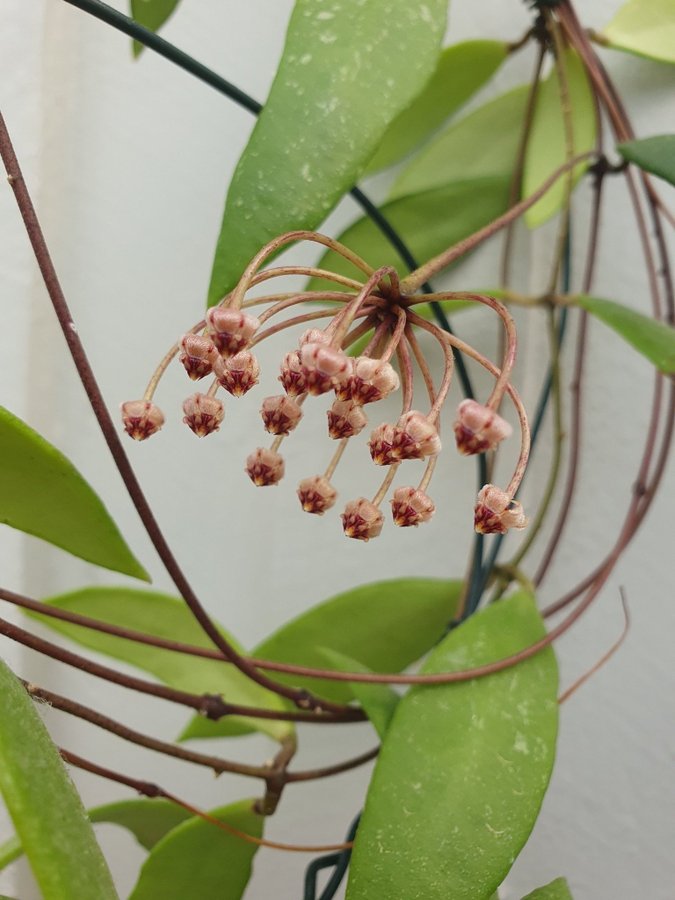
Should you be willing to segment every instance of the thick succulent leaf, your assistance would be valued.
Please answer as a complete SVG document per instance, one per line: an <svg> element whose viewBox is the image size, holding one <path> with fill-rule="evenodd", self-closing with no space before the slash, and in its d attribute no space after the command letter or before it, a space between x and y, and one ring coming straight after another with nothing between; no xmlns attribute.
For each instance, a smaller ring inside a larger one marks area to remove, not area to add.
<svg viewBox="0 0 675 900"><path fill-rule="evenodd" d="M529 196L566 161L566 136L557 71L555 67L550 74L540 85L537 95L531 131L525 155L522 191L523 197ZM590 84L583 65L578 55L569 49L563 59L568 84L574 156L592 150L596 139L596 111ZM559 210L565 199L567 176L562 176L557 182L525 215L526 222L532 228L541 225ZM588 163L580 163L574 170L572 179L577 180L587 167Z"/></svg>
<svg viewBox="0 0 675 900"><path fill-rule="evenodd" d="M404 240L418 261L428 259L487 224L506 210L508 203L509 177L492 177L452 183L443 187L404 197L385 204L382 211ZM358 220L342 233L338 239L375 267L386 265L394 266L400 273L408 273L408 267L398 253L371 220L364 217ZM335 252L331 251L323 255L319 263L321 268L354 277L354 267ZM309 284L309 290L326 289L328 282L312 278Z"/></svg>
<svg viewBox="0 0 675 900"><path fill-rule="evenodd" d="M83 646L128 663L154 675L159 680L173 687L190 692L222 694L228 702L279 710L285 708L283 700L252 682L231 665L214 660L204 659L144 645L37 614L31 614L45 625ZM213 646L183 602L160 593L111 587L93 587L47 599L50 605L151 635L209 648ZM219 724L221 734L230 735L246 733L253 728L281 740L292 731L292 725L282 721L268 721L229 716ZM220 632L240 651L239 644L221 627Z"/></svg>
<svg viewBox="0 0 675 900"><path fill-rule="evenodd" d="M130 0L130 12L135 21L153 31L158 31L171 15L177 7L179 0ZM133 50L134 56L138 56L143 49L143 44L137 41L133 41Z"/></svg>
<svg viewBox="0 0 675 900"><path fill-rule="evenodd" d="M100 499L65 456L27 425L4 408L0 406L0 522L42 539L91 563L148 581L150 577L132 554Z"/></svg>
<svg viewBox="0 0 675 900"><path fill-rule="evenodd" d="M257 846L222 830L213 824L198 817L193 817L172 830L154 846L142 868L139 879L128 900L185 900L189 898L217 898L221 900L240 900L250 877L253 859L257 850ZM262 836L264 818L253 811L253 800L245 800L211 811L210 815L241 831L258 838Z"/></svg>
<svg viewBox="0 0 675 900"><path fill-rule="evenodd" d="M448 900L488 900L507 873L534 825L552 771L557 727L557 667L552 651L547 649L515 667L474 681L447 685L414 687L402 698L384 740L368 793L353 852L347 900ZM480 612L453 631L434 649L424 666L424 672L457 671L502 659L537 641L544 633L544 626L531 596L519 593Z"/></svg>
<svg viewBox="0 0 675 900"><path fill-rule="evenodd" d="M460 581L407 578L367 584L328 599L285 625L259 645L252 653L259 658L326 668L321 647L345 654L375 672L400 671L421 657L440 639L453 615L461 587ZM302 678L303 685L327 698L348 702L354 694L346 683L322 681ZM298 681L288 676L286 681Z"/></svg>
<svg viewBox="0 0 675 900"><path fill-rule="evenodd" d="M428 0L420 6L404 0L347 0L318 3L313 0L297 0L288 28L284 50L270 94L236 169L230 186L214 260L208 303L215 303L235 284L249 260L270 239L286 231L317 227L356 180L372 157L388 125L415 98L433 72L445 26L448 0Z"/></svg>
<svg viewBox="0 0 675 900"><path fill-rule="evenodd" d="M383 137L377 151L367 167L366 174L371 174L401 160L424 141L490 79L508 55L508 46L504 42L492 40L470 40L445 48L440 55L435 71L420 94L415 99L390 125Z"/></svg>
<svg viewBox="0 0 675 900"><path fill-rule="evenodd" d="M610 47L668 63L675 63L675 4L670 0L629 0L617 13L600 35Z"/></svg>
<svg viewBox="0 0 675 900"><path fill-rule="evenodd" d="M634 163L644 170L661 178L675 186L675 134L666 134L624 143L617 146L618 151L624 159Z"/></svg>
<svg viewBox="0 0 675 900"><path fill-rule="evenodd" d="M380 738L384 737L400 699L400 695L387 684L349 682L349 686L354 696L365 712ZM326 666L340 671L351 672L370 673L370 669L347 655L324 647L320 652L325 658Z"/></svg>
<svg viewBox="0 0 675 900"><path fill-rule="evenodd" d="M577 296L574 301L622 337L661 371L667 374L675 374L675 328L638 312L613 301L587 296Z"/></svg>
<svg viewBox="0 0 675 900"><path fill-rule="evenodd" d="M97 843L78 794L54 745L33 703L22 685L5 664L0 660L0 791L25 851L44 900L116 900L117 896L108 867Z"/></svg>
<svg viewBox="0 0 675 900"><path fill-rule="evenodd" d="M572 895L570 891L566 880L562 877L556 879L548 884L538 888L526 895L522 900L573 900Z"/></svg>

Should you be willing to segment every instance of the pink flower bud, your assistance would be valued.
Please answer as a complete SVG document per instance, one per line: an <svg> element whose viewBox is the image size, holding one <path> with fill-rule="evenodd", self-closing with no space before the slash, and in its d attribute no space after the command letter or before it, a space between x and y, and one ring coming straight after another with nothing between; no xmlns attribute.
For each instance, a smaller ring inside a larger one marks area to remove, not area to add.
<svg viewBox="0 0 675 900"><path fill-rule="evenodd" d="M461 454L466 455L478 454L493 449L503 440L509 437L512 433L512 426L494 411L472 399L466 399L458 407L457 419L453 425L458 449Z"/></svg>
<svg viewBox="0 0 675 900"><path fill-rule="evenodd" d="M355 436L367 425L367 419L360 406L351 401L344 401L336 400L327 413L330 437L336 439Z"/></svg>
<svg viewBox="0 0 675 900"><path fill-rule="evenodd" d="M287 434L296 427L303 415L301 408L292 397L285 395L278 395L265 398L261 409L261 413L265 428L269 432L276 435Z"/></svg>
<svg viewBox="0 0 675 900"><path fill-rule="evenodd" d="M311 328L303 333L300 338L298 346L301 350L304 345L310 343L329 344L331 339L329 335L327 335L325 331L315 328Z"/></svg>
<svg viewBox="0 0 675 900"><path fill-rule="evenodd" d="M340 400L352 400L357 403L362 404L374 402L384 398L399 387L399 378L390 363L367 357L359 357L353 360L350 373L336 390L336 394Z"/></svg>
<svg viewBox="0 0 675 900"><path fill-rule="evenodd" d="M206 317L209 333L213 342L221 354L226 357L237 353L245 348L253 335L260 326L259 320L253 316L238 310L213 306L207 313Z"/></svg>
<svg viewBox="0 0 675 900"><path fill-rule="evenodd" d="M424 414L413 410L401 416L395 428L393 452L397 459L420 459L437 455L441 449L441 443L437 430Z"/></svg>
<svg viewBox="0 0 675 900"><path fill-rule="evenodd" d="M135 440L142 441L159 431L164 422L164 416L160 409L151 402L143 400L125 402L121 405L122 419L126 433Z"/></svg>
<svg viewBox="0 0 675 900"><path fill-rule="evenodd" d="M264 448L258 448L247 457L245 470L256 486L267 486L277 484L284 476L284 461L281 455L272 450Z"/></svg>
<svg viewBox="0 0 675 900"><path fill-rule="evenodd" d="M185 415L183 420L197 436L203 437L218 430L224 417L224 410L222 402L216 398L204 394L196 393L184 401L183 408Z"/></svg>
<svg viewBox="0 0 675 900"><path fill-rule="evenodd" d="M300 350L300 361L308 372L317 373L328 378L335 378L339 380L347 373L350 367L350 360L343 351L334 348L323 343L315 342L304 344Z"/></svg>
<svg viewBox="0 0 675 900"><path fill-rule="evenodd" d="M214 366L214 371L219 383L232 395L238 397L242 396L258 383L260 368L256 358L249 351L243 351L225 359L219 357Z"/></svg>
<svg viewBox="0 0 675 900"><path fill-rule="evenodd" d="M355 539L366 541L378 536L382 529L384 518L378 507L365 498L362 497L348 503L341 517L343 524L343 529L346 536Z"/></svg>
<svg viewBox="0 0 675 900"><path fill-rule="evenodd" d="M385 423L378 426L372 431L369 443L369 448L372 460L378 465L390 465L398 461L398 457L394 454L395 426Z"/></svg>
<svg viewBox="0 0 675 900"><path fill-rule="evenodd" d="M435 512L435 505L426 493L413 487L400 487L395 490L391 501L393 518L396 525L401 527L416 526L429 520Z"/></svg>
<svg viewBox="0 0 675 900"><path fill-rule="evenodd" d="M334 505L338 493L324 476L313 476L304 479L299 483L297 493L302 507L305 512L321 515Z"/></svg>
<svg viewBox="0 0 675 900"><path fill-rule="evenodd" d="M477 499L474 522L476 531L483 534L506 533L510 528L523 529L528 523L521 504L511 499L506 492L488 483L479 492Z"/></svg>
<svg viewBox="0 0 675 900"><path fill-rule="evenodd" d="M209 337L188 333L180 341L181 352L179 359L191 380L199 380L210 373L219 358L218 350Z"/></svg>
<svg viewBox="0 0 675 900"><path fill-rule="evenodd" d="M279 379L283 386L286 392L290 396L299 396L307 392L307 376L305 368L301 363L300 359L300 355L298 351L292 351L284 357L281 367L281 372Z"/></svg>

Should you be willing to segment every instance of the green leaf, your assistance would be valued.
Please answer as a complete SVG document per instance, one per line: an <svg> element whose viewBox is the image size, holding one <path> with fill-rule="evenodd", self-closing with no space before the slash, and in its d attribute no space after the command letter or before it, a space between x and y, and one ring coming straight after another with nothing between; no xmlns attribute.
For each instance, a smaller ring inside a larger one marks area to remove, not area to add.
<svg viewBox="0 0 675 900"><path fill-rule="evenodd" d="M443 634L454 613L462 582L433 579L406 578L367 584L333 597L314 607L282 627L258 646L252 653L258 658L309 666L326 667L321 647L345 654L376 672L401 671L425 654ZM353 698L353 693L346 683L302 678L303 686L329 699L346 702ZM279 679L293 683L298 677L278 675Z"/></svg>
<svg viewBox="0 0 675 900"><path fill-rule="evenodd" d="M526 895L522 900L573 900L572 895L569 889L567 882L564 878L558 878L546 885L538 888Z"/></svg>
<svg viewBox="0 0 675 900"><path fill-rule="evenodd" d="M229 664L152 647L37 614L30 614L43 624L88 648L126 662L152 674L161 681L175 688L196 693L221 693L228 702L280 710L285 708L284 702L276 695L259 687ZM45 601L53 606L151 635L209 648L213 646L184 603L164 594L113 587L92 587L58 596ZM291 723L272 720L267 721L234 716L218 722L220 735L233 735L246 733L253 729L262 731L280 741L293 731ZM221 633L240 651L239 644L220 626Z"/></svg>
<svg viewBox="0 0 675 900"><path fill-rule="evenodd" d="M1 871L18 858L23 855L23 849L20 840L15 836L0 845L0 871Z"/></svg>
<svg viewBox="0 0 675 900"><path fill-rule="evenodd" d="M576 296L573 302L585 309L622 337L661 371L666 374L675 374L675 328L658 321L613 301L587 296Z"/></svg>
<svg viewBox="0 0 675 900"><path fill-rule="evenodd" d="M415 686L402 698L383 743L370 786L353 853L347 895L348 900L410 900L413 896L430 900L487 900L500 885L534 825L552 771L557 727L557 669L553 652L548 648L519 665L486 677L449 685ZM537 641L546 632L532 597L520 592L471 617L437 646L424 666L424 672L458 671L502 659Z"/></svg>
<svg viewBox="0 0 675 900"><path fill-rule="evenodd" d="M529 196L567 160L565 123L562 109L557 68L540 85L537 95L532 127L525 154L522 191L523 198ZM573 155L592 150L596 139L596 113L592 90L582 62L574 51L568 49L563 57L569 92L569 100L571 115ZM527 211L525 219L529 227L533 228L542 224L558 211L564 202L567 178L564 174L544 196ZM583 162L573 169L574 182L587 169L588 163Z"/></svg>
<svg viewBox="0 0 675 900"><path fill-rule="evenodd" d="M631 0L622 6L600 36L612 48L626 51L641 56L669 63L675 63L675 5L672 0Z"/></svg>
<svg viewBox="0 0 675 900"><path fill-rule="evenodd" d="M168 19L177 7L179 0L130 0L130 13L136 22L153 31L157 31ZM133 40L133 53L136 57L143 51L143 45L139 41Z"/></svg>
<svg viewBox="0 0 675 900"><path fill-rule="evenodd" d="M508 46L504 42L492 40L470 40L447 47L441 53L435 71L420 94L415 99L391 124L386 131L374 156L367 167L366 174L371 174L401 160L424 141L490 79L508 55Z"/></svg>
<svg viewBox="0 0 675 900"><path fill-rule="evenodd" d="M240 900L250 877L253 858L257 850L257 846L233 835L198 817L193 817L175 828L156 844L142 867L139 879L128 900L198 900L210 898L221 900ZM264 818L253 812L253 800L244 800L210 812L213 816L239 830L257 837L262 837Z"/></svg>
<svg viewBox="0 0 675 900"><path fill-rule="evenodd" d="M108 867L97 843L78 794L46 729L25 689L5 664L0 660L0 790L43 896L44 900L112 900L117 897Z"/></svg>
<svg viewBox="0 0 675 900"><path fill-rule="evenodd" d="M355 698L363 708L365 712L380 738L383 739L400 699L400 695L387 684L348 682L350 688ZM347 655L323 647L319 650L325 658L327 666L341 671L367 673L372 671L367 667Z"/></svg>
<svg viewBox="0 0 675 900"><path fill-rule="evenodd" d="M409 0L346 0L328 5L317 4L314 0L297 0L289 25L282 58L268 99L239 162L230 185L209 288L209 304L215 303L235 285L247 263L268 240L288 230L317 227L364 170L391 121L410 104L433 72L445 26L448 0L428 0L422 7L410 5Z"/></svg>
<svg viewBox="0 0 675 900"><path fill-rule="evenodd" d="M665 180L675 187L675 135L670 134L650 137L645 139L628 142L618 145L617 149L623 158L636 164L645 171L653 174Z"/></svg>
<svg viewBox="0 0 675 900"><path fill-rule="evenodd" d="M27 425L4 408L0 408L0 522L42 539L91 563L148 581L149 575L132 554L99 498L71 463L53 446Z"/></svg>

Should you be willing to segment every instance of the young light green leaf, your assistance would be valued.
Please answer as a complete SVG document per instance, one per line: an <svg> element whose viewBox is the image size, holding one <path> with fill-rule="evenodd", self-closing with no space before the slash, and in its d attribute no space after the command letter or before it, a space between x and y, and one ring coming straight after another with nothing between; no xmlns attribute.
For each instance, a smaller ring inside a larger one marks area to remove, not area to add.
<svg viewBox="0 0 675 900"><path fill-rule="evenodd" d="M617 146L618 151L624 159L634 163L644 170L661 178L675 186L675 135L667 134L624 143Z"/></svg>
<svg viewBox="0 0 675 900"><path fill-rule="evenodd" d="M0 845L0 871L18 858L23 855L23 849L20 840L15 836Z"/></svg>
<svg viewBox="0 0 675 900"><path fill-rule="evenodd" d="M259 658L310 666L326 667L321 648L327 648L349 656L376 672L401 670L425 654L443 634L454 613L461 586L459 581L407 578L367 584L330 598L283 626L255 649L252 654ZM347 702L354 696L346 683L303 679L303 685L329 699ZM298 678L289 676L283 679L294 683Z"/></svg>
<svg viewBox="0 0 675 900"><path fill-rule="evenodd" d="M531 831L545 793L553 763L557 725L557 669L552 651L548 648L519 665L493 675L457 684L413 687L401 701L384 740L369 789L352 856L347 900L409 900L414 896L430 900L487 900L499 886ZM545 629L532 597L520 592L481 611L452 632L435 648L423 668L425 672L457 671L502 659L541 639Z"/></svg>
<svg viewBox="0 0 675 900"><path fill-rule="evenodd" d="M214 660L198 658L137 643L37 614L30 614L46 626L91 649L140 668L172 687L196 693L220 693L231 703L281 710L285 708L284 702L276 695L259 687L231 665ZM50 605L155 636L209 648L213 646L182 601L163 594L113 587L91 587L46 600ZM292 725L283 721L252 719L233 716L218 723L221 735L247 734L251 729L260 730L280 741L292 732ZM237 649L241 649L235 640L221 626L220 631Z"/></svg>
<svg viewBox="0 0 675 900"><path fill-rule="evenodd" d="M675 63L675 4L670 0L629 0L618 11L614 17L601 33L600 38L612 48L626 51L641 56L669 63Z"/></svg>
<svg viewBox="0 0 675 900"><path fill-rule="evenodd" d="M558 878L546 885L538 888L526 895L522 900L574 900L568 886L567 881L563 878Z"/></svg>
<svg viewBox="0 0 675 900"><path fill-rule="evenodd" d="M209 287L209 304L217 302L235 284L249 260L270 239L288 230L316 228L363 171L390 122L415 98L433 72L445 26L448 0L428 0L421 8L403 0L351 0L326 7L311 0L295 0L282 58L268 99L239 162L230 185Z"/></svg>
<svg viewBox="0 0 675 900"><path fill-rule="evenodd" d="M667 374L675 374L675 328L638 312L613 301L580 295L574 298L575 303L585 309L622 337L661 371Z"/></svg>
<svg viewBox="0 0 675 900"><path fill-rule="evenodd" d="M349 682L349 686L355 698L363 708L370 721L380 738L383 739L400 699L400 695L388 685L372 683ZM330 649L323 647L319 650L325 658L327 667L333 668L340 671L368 673L372 671L368 667L346 655Z"/></svg>
<svg viewBox="0 0 675 900"><path fill-rule="evenodd" d="M58 450L27 425L4 408L0 408L0 522L40 538L91 563L148 581L150 577L132 554L100 499L75 468Z"/></svg>
<svg viewBox="0 0 675 900"><path fill-rule="evenodd" d="M492 40L470 40L447 47L441 52L435 71L422 91L407 108L394 120L386 131L376 152L366 170L366 174L372 174L401 160L424 141L490 79L508 55L508 46L504 42Z"/></svg>
<svg viewBox="0 0 675 900"><path fill-rule="evenodd" d="M45 900L118 900L111 876L79 797L56 748L25 689L4 663L0 663L0 791Z"/></svg>
<svg viewBox="0 0 675 900"><path fill-rule="evenodd" d="M567 160L566 134L557 68L540 85L537 95L531 131L525 155L522 190L523 197L529 196ZM589 81L579 55L568 49L560 60L567 77L572 137L573 156L594 149L596 137L596 109ZM566 190L566 176L562 176L552 188L524 214L529 228L539 227L559 210L564 201ZM573 171L573 181L577 180L587 167L588 163L580 163Z"/></svg>
<svg viewBox="0 0 675 900"><path fill-rule="evenodd" d="M143 865L139 879L128 900L186 900L190 898L217 898L221 900L240 900L248 883L257 846L220 829L215 825L198 817L193 817L175 828L157 843ZM210 815L239 830L258 838L262 836L264 818L253 811L253 800L245 800L211 811Z"/></svg>
<svg viewBox="0 0 675 900"><path fill-rule="evenodd" d="M158 31L163 24L167 21L177 7L179 0L130 0L130 13L136 22L153 31ZM138 56L143 50L143 45L139 41L133 40L133 50L134 56Z"/></svg>

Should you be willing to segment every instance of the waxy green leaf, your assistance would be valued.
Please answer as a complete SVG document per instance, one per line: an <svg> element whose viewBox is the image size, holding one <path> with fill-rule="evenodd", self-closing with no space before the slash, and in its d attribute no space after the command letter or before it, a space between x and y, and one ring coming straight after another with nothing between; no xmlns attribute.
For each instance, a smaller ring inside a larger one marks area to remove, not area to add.
<svg viewBox="0 0 675 900"><path fill-rule="evenodd" d="M675 374L675 328L638 312L613 301L581 295L574 298L575 303L585 309L622 337L661 371L667 374Z"/></svg>
<svg viewBox="0 0 675 900"><path fill-rule="evenodd" d="M25 689L5 664L0 660L0 791L25 851L44 900L118 900L111 876L79 797L56 748Z"/></svg>
<svg viewBox="0 0 675 900"><path fill-rule="evenodd" d="M573 900L572 895L567 884L567 881L563 878L558 878L546 885L536 889L524 897L523 900Z"/></svg>
<svg viewBox="0 0 675 900"><path fill-rule="evenodd" d="M486 900L496 891L526 840L537 817L553 765L557 727L557 666L549 647L513 668L470 681L446 685L413 687L401 700L384 740L369 789L352 856L347 900L413 900ZM448 634L432 652L422 670L427 673L464 670L506 658L541 638L546 632L532 597L520 592L485 609Z"/></svg>
<svg viewBox="0 0 675 900"><path fill-rule="evenodd" d="M148 581L150 577L132 554L100 499L67 458L31 428L4 408L0 408L0 522L44 540L78 557L102 567Z"/></svg>
<svg viewBox="0 0 675 900"><path fill-rule="evenodd" d="M130 13L136 22L153 31L158 31L163 24L167 21L177 7L180 0L130 0ZM134 56L138 56L143 50L143 43L133 40L133 50Z"/></svg>
<svg viewBox="0 0 675 900"><path fill-rule="evenodd" d="M402 159L423 142L489 80L508 55L508 46L504 42L492 40L470 40L447 47L441 52L435 71L420 94L415 99L391 124L382 138L377 151L367 167L366 175L387 167Z"/></svg>
<svg viewBox="0 0 675 900"><path fill-rule="evenodd" d="M567 160L567 147L566 130L557 69L554 68L548 77L539 85L531 130L525 154L522 189L522 197L528 197ZM595 145L597 128L595 103L589 81L579 56L573 50L567 50L561 59L568 85L573 156L592 150ZM525 213L525 220L531 228L541 225L561 208L566 195L568 176L564 175ZM572 178L575 183L588 166L585 161L574 168Z"/></svg>
<svg viewBox="0 0 675 900"><path fill-rule="evenodd" d="M655 175L675 186L675 134L666 134L619 144L616 148L623 158L637 165L645 171Z"/></svg>
<svg viewBox="0 0 675 900"><path fill-rule="evenodd" d="M675 4L670 0L630 0L620 8L614 17L601 33L601 37L610 47L667 63L675 63Z"/></svg>
<svg viewBox="0 0 675 900"><path fill-rule="evenodd" d="M251 869L257 846L220 829L215 825L198 817L193 817L172 830L154 846L142 868L139 879L128 900L177 900L217 898L221 900L240 900L250 879ZM262 837L264 818L253 811L254 800L244 800L209 812L209 814L238 830L258 838Z"/></svg>
<svg viewBox="0 0 675 900"><path fill-rule="evenodd" d="M348 682L353 695L365 712L380 738L383 739L401 697L387 684ZM320 652L325 658L326 667L347 672L371 673L370 669L347 655L324 647Z"/></svg>
<svg viewBox="0 0 675 900"><path fill-rule="evenodd" d="M448 0L429 0L420 7L405 0L349 0L320 4L312 0L297 0L288 28L284 50L270 94L236 169L230 185L214 261L208 300L213 305L235 285L247 263L268 240L289 230L316 228L362 173L391 121L411 103L433 72L445 26Z"/></svg>
<svg viewBox="0 0 675 900"><path fill-rule="evenodd" d="M91 649L133 665L152 674L161 681L175 688L190 692L222 694L228 702L277 710L286 709L283 700L248 679L230 664L191 656L145 645L37 614L31 614L46 626ZM111 587L92 587L46 600L50 605L151 635L208 648L213 646L184 603L165 594ZM280 741L292 732L292 724L282 721L253 719L233 715L218 723L222 735L246 734L252 729L262 731ZM220 626L220 631L237 649L242 650L233 638Z"/></svg>

